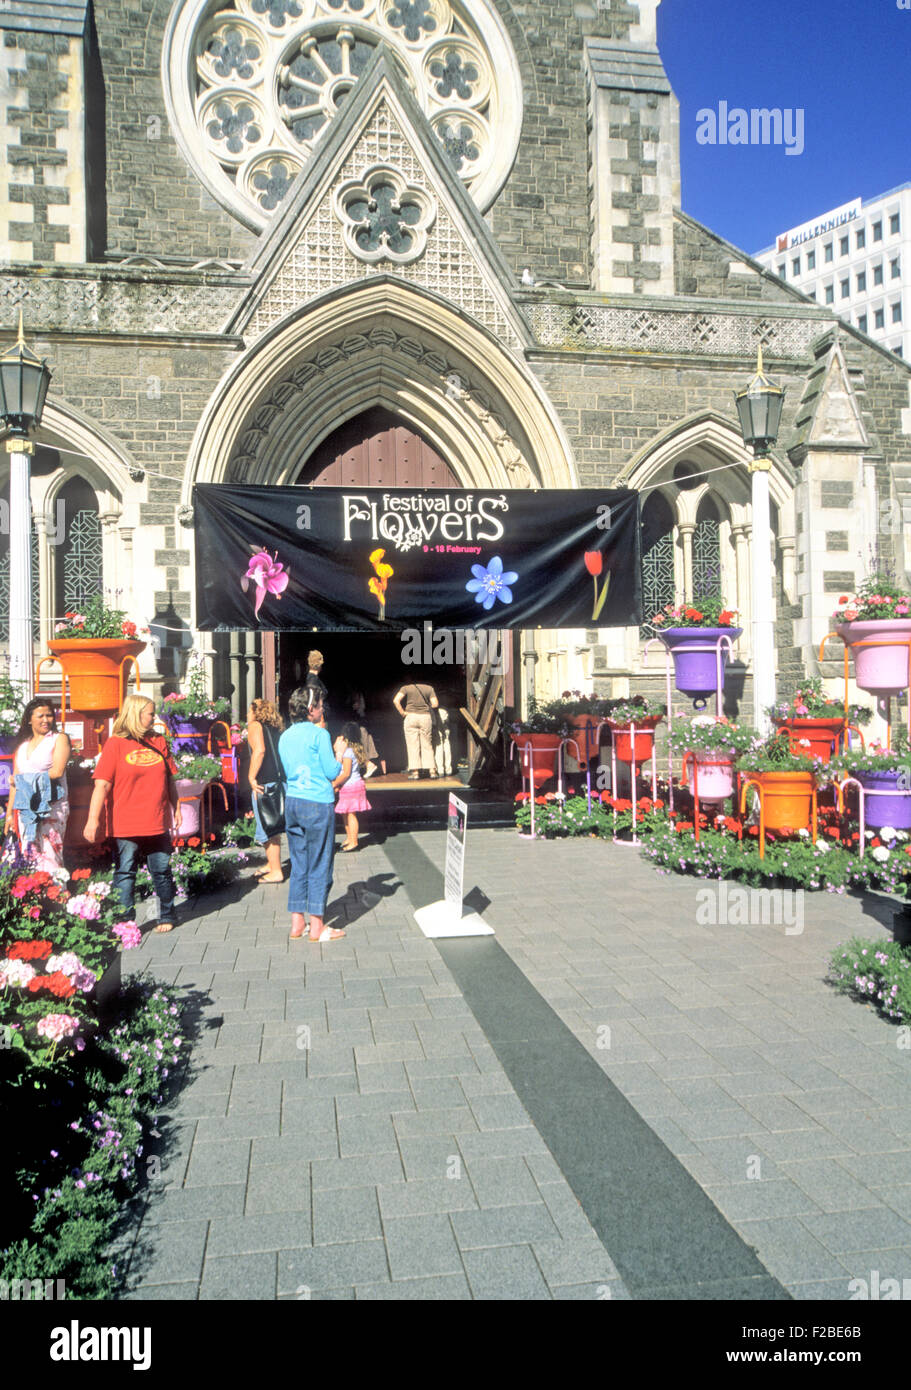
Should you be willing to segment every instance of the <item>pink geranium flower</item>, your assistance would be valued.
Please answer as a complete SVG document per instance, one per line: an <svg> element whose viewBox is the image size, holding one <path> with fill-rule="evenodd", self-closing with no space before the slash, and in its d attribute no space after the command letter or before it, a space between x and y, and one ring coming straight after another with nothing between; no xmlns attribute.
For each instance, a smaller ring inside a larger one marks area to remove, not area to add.
<svg viewBox="0 0 911 1390"><path fill-rule="evenodd" d="M251 582L255 585L256 598L253 616L257 616L267 593L279 597L289 583L289 575L284 570L284 565L271 556L264 549L255 553L250 560L247 571L240 581L242 589L246 593Z"/></svg>

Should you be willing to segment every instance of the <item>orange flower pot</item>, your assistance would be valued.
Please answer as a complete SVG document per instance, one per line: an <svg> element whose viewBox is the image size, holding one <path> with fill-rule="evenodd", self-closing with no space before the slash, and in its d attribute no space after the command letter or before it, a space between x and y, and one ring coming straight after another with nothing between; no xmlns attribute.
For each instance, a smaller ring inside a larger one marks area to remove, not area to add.
<svg viewBox="0 0 911 1390"><path fill-rule="evenodd" d="M80 711L114 712L120 709L125 695L129 673L129 664L122 666L125 657L135 657L145 649L146 643L137 640L84 638L50 641L47 646L51 654L61 663L67 679L69 708Z"/></svg>
<svg viewBox="0 0 911 1390"><path fill-rule="evenodd" d="M651 758L654 744L654 729L664 716L644 717L640 723L636 723L634 736L631 725L619 725L609 722L618 760L627 763L641 763Z"/></svg>
<svg viewBox="0 0 911 1390"><path fill-rule="evenodd" d="M747 779L761 786L765 828L773 831L811 829L813 796L815 785L813 772L795 771L769 772L744 772Z"/></svg>

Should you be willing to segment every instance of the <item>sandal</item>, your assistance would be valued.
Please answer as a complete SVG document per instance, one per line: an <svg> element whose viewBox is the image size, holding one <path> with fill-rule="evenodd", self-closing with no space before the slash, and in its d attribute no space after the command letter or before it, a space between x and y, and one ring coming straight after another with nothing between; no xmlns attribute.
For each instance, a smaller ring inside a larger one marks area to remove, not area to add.
<svg viewBox="0 0 911 1390"><path fill-rule="evenodd" d="M156 926L155 931L159 933L164 933L171 932L174 928L174 924L169 922L161 922Z"/></svg>
<svg viewBox="0 0 911 1390"><path fill-rule="evenodd" d="M343 845L340 852L352 852L356 851L360 847L356 844L354 845Z"/></svg>
<svg viewBox="0 0 911 1390"><path fill-rule="evenodd" d="M325 926L318 937L311 936L307 939L314 943L322 944L345 937L347 933L341 929Z"/></svg>

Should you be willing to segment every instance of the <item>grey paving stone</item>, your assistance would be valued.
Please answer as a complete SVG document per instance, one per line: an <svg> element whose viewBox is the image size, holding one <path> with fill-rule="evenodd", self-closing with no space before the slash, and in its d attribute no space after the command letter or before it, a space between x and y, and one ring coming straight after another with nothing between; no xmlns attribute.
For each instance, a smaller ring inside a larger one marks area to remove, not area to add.
<svg viewBox="0 0 911 1390"><path fill-rule="evenodd" d="M315 1246L344 1242L369 1240L383 1236L376 1191L366 1186L316 1190L313 1195L313 1242Z"/></svg>
<svg viewBox="0 0 911 1390"><path fill-rule="evenodd" d="M561 1284L574 1284L596 1281L604 1281L618 1277L618 1272L603 1245L594 1234L589 1237L563 1238L544 1241L534 1240L532 1247L548 1284L552 1289Z"/></svg>
<svg viewBox="0 0 911 1390"><path fill-rule="evenodd" d="M359 1093L338 1097L336 1103L338 1116L345 1119L358 1117L389 1116L404 1112L411 1113L415 1111L414 1098L408 1089L394 1092L373 1092L365 1094Z"/></svg>
<svg viewBox="0 0 911 1390"><path fill-rule="evenodd" d="M193 1146L185 1180L185 1186L212 1185L223 1185L246 1180L250 1158L250 1139L231 1139L222 1141L206 1142L196 1141Z"/></svg>
<svg viewBox="0 0 911 1390"><path fill-rule="evenodd" d="M477 1207L476 1197L465 1175L460 1179L439 1178L395 1183L378 1187L377 1191L383 1220L404 1216L431 1215L473 1209Z"/></svg>
<svg viewBox="0 0 911 1390"><path fill-rule="evenodd" d="M475 1134L465 1133L459 1135L459 1147L470 1165L476 1158L502 1158L528 1155L547 1152L546 1145L536 1129L530 1126L524 1129L490 1130Z"/></svg>
<svg viewBox="0 0 911 1390"><path fill-rule="evenodd" d="M394 1128L390 1116L374 1117L358 1116L338 1119L338 1138L340 1155L344 1158L383 1153L394 1153L398 1151L398 1145ZM320 1157L329 1156L321 1153Z"/></svg>
<svg viewBox="0 0 911 1390"><path fill-rule="evenodd" d="M207 1256L199 1294L199 1301L241 1299L245 1300L274 1301L276 1294L276 1253L231 1255L223 1258Z"/></svg>
<svg viewBox="0 0 911 1390"><path fill-rule="evenodd" d="M539 1189L554 1222L559 1236L564 1239L583 1238L588 1239L595 1233L587 1215L570 1187L565 1182L561 1184L555 1183L547 1183Z"/></svg>
<svg viewBox="0 0 911 1390"><path fill-rule="evenodd" d="M148 1284L170 1284L192 1280L198 1282L201 1275L209 1222L202 1220L190 1221L143 1224L131 1262L126 1286L131 1289Z"/></svg>
<svg viewBox="0 0 911 1390"><path fill-rule="evenodd" d="M247 1110L225 1116L199 1118L197 1129L197 1143L232 1139L251 1139L255 1137L278 1137L280 1124L280 1112L277 1106L272 1112Z"/></svg>
<svg viewBox="0 0 911 1390"><path fill-rule="evenodd" d="M472 1296L465 1274L454 1274L425 1279L403 1280L381 1284L360 1285L356 1287L356 1297L358 1301L388 1300L403 1301L470 1301Z"/></svg>
<svg viewBox="0 0 911 1390"><path fill-rule="evenodd" d="M334 1289L353 1290L354 1285L366 1285L387 1280L389 1276L385 1244L382 1240L344 1243L297 1250L280 1252L278 1260L278 1294L295 1294L299 1297L304 1293L311 1298L317 1298Z"/></svg>
<svg viewBox="0 0 911 1390"><path fill-rule="evenodd" d="M477 1121L478 1127L484 1131L524 1128L531 1122L528 1113L516 1095L494 1094L494 1095L474 1097L471 1102L471 1109Z"/></svg>
<svg viewBox="0 0 911 1390"><path fill-rule="evenodd" d="M246 1191L244 1213L248 1218L280 1213L305 1214L308 1220L311 1206L310 1165L306 1160L287 1164L263 1165L252 1168Z"/></svg>
<svg viewBox="0 0 911 1390"><path fill-rule="evenodd" d="M458 1171L463 1162L459 1147L452 1135L401 1139L398 1147L404 1165L407 1180L446 1179L450 1171Z"/></svg>
<svg viewBox="0 0 911 1390"><path fill-rule="evenodd" d="M419 1278L462 1272L462 1265L449 1218L444 1215L430 1215L389 1218L383 1222L390 1268L393 1280Z"/></svg>
<svg viewBox="0 0 911 1390"><path fill-rule="evenodd" d="M815 1237L836 1254L860 1250L901 1248L911 1243L911 1225L891 1209L883 1208L852 1212L824 1213L801 1216L802 1222Z"/></svg>
<svg viewBox="0 0 911 1390"><path fill-rule="evenodd" d="M311 1165L313 1191L365 1187L371 1188L405 1182L405 1176L401 1159L397 1153L383 1153L347 1158L315 1159Z"/></svg>
<svg viewBox="0 0 911 1390"><path fill-rule="evenodd" d="M531 1205L505 1206L476 1211L464 1211L453 1214L451 1220L458 1244L461 1250L521 1244L561 1238L545 1203L539 1202Z"/></svg>
<svg viewBox="0 0 911 1390"><path fill-rule="evenodd" d="M117 1301L196 1301L198 1297L199 1283L196 1279L182 1283L160 1284L143 1284L137 1289L130 1291L118 1291Z"/></svg>
<svg viewBox="0 0 911 1390"><path fill-rule="evenodd" d="M553 1290L553 1298L557 1301L631 1301L631 1297L620 1278L607 1281L559 1286Z"/></svg>
<svg viewBox="0 0 911 1390"><path fill-rule="evenodd" d="M861 1209L880 1206L884 1202L888 1203L883 1189L874 1192L863 1183L846 1171L842 1165L845 1160L804 1160L779 1164L779 1171L798 1185L811 1196L822 1211L831 1212ZM911 1197L911 1186L907 1190Z"/></svg>
<svg viewBox="0 0 911 1390"><path fill-rule="evenodd" d="M357 1066L357 1086L362 1094L389 1092L400 1092L408 1089L408 1080L403 1062L365 1063Z"/></svg>
<svg viewBox="0 0 911 1390"><path fill-rule="evenodd" d="M850 1279L863 1279L867 1288L851 1290L860 1294L867 1293L868 1300L879 1301L895 1301L896 1288L883 1288L883 1281L887 1279L899 1280L899 1297L904 1298L911 1285L911 1248L889 1248L885 1249L869 1249L840 1253L839 1258Z"/></svg>
<svg viewBox="0 0 911 1390"><path fill-rule="evenodd" d="M395 1131L399 1138L419 1137L424 1135L465 1133L477 1132L478 1128L473 1112L466 1106L457 1108L436 1110L428 1109L407 1113L398 1113L393 1116Z"/></svg>
<svg viewBox="0 0 911 1390"><path fill-rule="evenodd" d="M149 1187L148 1200L144 1214L144 1222L151 1223L178 1221L209 1220L216 1217L242 1214L244 1207L245 1183L237 1183L228 1185L185 1188L177 1186L169 1188L166 1184L154 1183Z"/></svg>
<svg viewBox="0 0 911 1390"><path fill-rule="evenodd" d="M234 1218L220 1217L211 1221L206 1256L206 1265L212 1256L242 1255L261 1252L274 1252L281 1249L302 1247L310 1243L311 1225L309 1212L285 1210L271 1214L259 1213Z"/></svg>
<svg viewBox="0 0 911 1390"><path fill-rule="evenodd" d="M465 1270L475 1299L485 1301L550 1301L552 1296L530 1247L520 1245L478 1250L466 1251L464 1255Z"/></svg>
<svg viewBox="0 0 911 1390"><path fill-rule="evenodd" d="M408 1078L413 1082L443 1077L472 1078L480 1078L481 1073L473 1057L468 1053L459 1053L458 1055L442 1054L418 1061L406 1061L405 1068Z"/></svg>
<svg viewBox="0 0 911 1390"><path fill-rule="evenodd" d="M260 1167L324 1158L338 1157L338 1141L334 1130L303 1130L291 1130L278 1138L253 1139L250 1167L251 1175Z"/></svg>
<svg viewBox="0 0 911 1390"><path fill-rule="evenodd" d="M481 1208L497 1207L507 1205L534 1203L540 1199L540 1192L528 1166L538 1158L546 1158L553 1162L549 1154L532 1155L527 1159L514 1156L499 1158L474 1157L464 1165L476 1193Z"/></svg>
<svg viewBox="0 0 911 1390"><path fill-rule="evenodd" d="M710 1184L706 1189L707 1195L729 1221L736 1223L743 1220L770 1219L791 1215L819 1213L819 1206L803 1189L785 1179L761 1179L721 1185Z"/></svg>
<svg viewBox="0 0 911 1390"><path fill-rule="evenodd" d="M285 1098L280 1110L282 1137L291 1137L303 1131L309 1133L332 1131L335 1125L335 1098L331 1097L310 1100L294 1095L290 1095Z"/></svg>
<svg viewBox="0 0 911 1390"><path fill-rule="evenodd" d="M777 1218L775 1219L738 1222L738 1229L743 1238L755 1248L758 1258L772 1276L789 1286L797 1283L838 1278L843 1267L835 1255L814 1237L801 1223L801 1218Z"/></svg>

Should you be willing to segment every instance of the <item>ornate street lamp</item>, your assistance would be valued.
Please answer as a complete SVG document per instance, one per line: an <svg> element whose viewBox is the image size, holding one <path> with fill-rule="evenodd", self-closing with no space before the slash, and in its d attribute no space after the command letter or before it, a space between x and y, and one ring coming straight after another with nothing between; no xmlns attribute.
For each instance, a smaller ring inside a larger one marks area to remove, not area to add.
<svg viewBox="0 0 911 1390"><path fill-rule="evenodd" d="M750 465L752 491L752 585L754 721L756 727L767 734L771 724L764 710L775 702L775 684L773 626L773 580L770 559L771 537L769 498L770 451L777 439L782 414L785 391L764 374L760 344L756 375L745 390L734 395L745 445L755 454Z"/></svg>
<svg viewBox="0 0 911 1390"><path fill-rule="evenodd" d="M10 678L30 696L33 685L33 667L31 601L32 584L31 555L30 457L36 450L28 432L40 424L51 376L46 361L40 360L24 343L22 314L20 310L18 341L0 357L0 420L8 432L5 445L10 458L9 614Z"/></svg>

